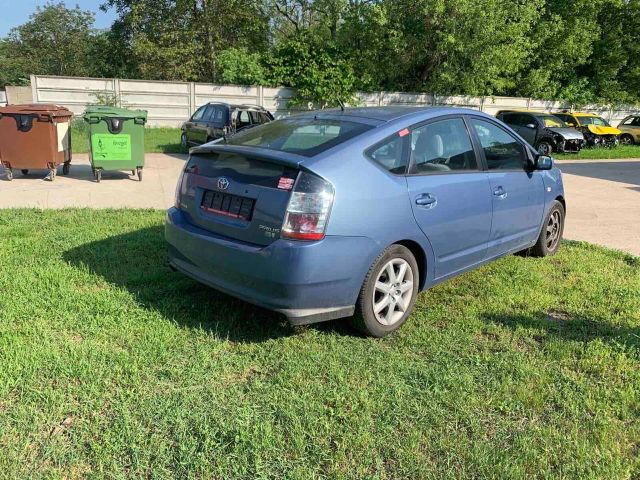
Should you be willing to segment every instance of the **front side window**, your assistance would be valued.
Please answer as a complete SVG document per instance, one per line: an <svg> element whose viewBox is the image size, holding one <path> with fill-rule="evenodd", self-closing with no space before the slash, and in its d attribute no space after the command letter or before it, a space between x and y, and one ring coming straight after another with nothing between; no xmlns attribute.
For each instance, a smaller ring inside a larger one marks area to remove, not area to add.
<svg viewBox="0 0 640 480"><path fill-rule="evenodd" d="M245 110L239 110L241 111L237 111L237 121L236 128L239 129L246 127L251 125L251 120L249 114L249 112Z"/></svg>
<svg viewBox="0 0 640 480"><path fill-rule="evenodd" d="M404 153L404 138L396 134L390 138L373 147L366 153L369 158L387 170L392 173L401 175L406 173L407 157Z"/></svg>
<svg viewBox="0 0 640 480"><path fill-rule="evenodd" d="M454 171L477 170L478 166L468 132L463 119L457 118L434 122L414 129L411 134L412 156L412 173L422 174Z"/></svg>
<svg viewBox="0 0 640 480"><path fill-rule="evenodd" d="M631 125L636 126L640 126L640 116L636 117L634 117L633 122L632 121Z"/></svg>
<svg viewBox="0 0 640 480"><path fill-rule="evenodd" d="M511 135L504 130L489 122L478 119L472 119L471 122L480 142L485 155L489 170L521 170L525 168L526 164L526 155L525 148Z"/></svg>
<svg viewBox="0 0 640 480"><path fill-rule="evenodd" d="M356 122L322 118L299 118L293 117L270 122L239 133L228 140L228 144L237 145L252 146L288 152L308 156L313 156L348 140L374 127Z"/></svg>

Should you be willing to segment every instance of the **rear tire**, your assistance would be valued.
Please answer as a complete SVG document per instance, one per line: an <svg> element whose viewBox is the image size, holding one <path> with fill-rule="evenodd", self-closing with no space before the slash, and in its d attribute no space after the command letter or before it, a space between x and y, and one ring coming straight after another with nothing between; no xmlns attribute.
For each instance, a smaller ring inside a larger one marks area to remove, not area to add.
<svg viewBox="0 0 640 480"><path fill-rule="evenodd" d="M188 148L188 144L187 137L186 133L182 133L181 138L181 145L183 149L187 149Z"/></svg>
<svg viewBox="0 0 640 480"><path fill-rule="evenodd" d="M369 270L366 276L358 298L355 315L352 319L353 326L366 335L379 338L388 335L401 327L410 315L414 307L418 292L419 282L419 268L415 258L409 249L401 245L396 244L389 247L378 257Z"/></svg>
<svg viewBox="0 0 640 480"><path fill-rule="evenodd" d="M6 169L6 178L8 181L12 181L13 179L13 173L11 169Z"/></svg>
<svg viewBox="0 0 640 480"><path fill-rule="evenodd" d="M549 211L547 215L538 239L535 245L529 251L530 256L541 257L552 256L558 251L562 238L564 228L565 214L565 210L561 202L556 200Z"/></svg>

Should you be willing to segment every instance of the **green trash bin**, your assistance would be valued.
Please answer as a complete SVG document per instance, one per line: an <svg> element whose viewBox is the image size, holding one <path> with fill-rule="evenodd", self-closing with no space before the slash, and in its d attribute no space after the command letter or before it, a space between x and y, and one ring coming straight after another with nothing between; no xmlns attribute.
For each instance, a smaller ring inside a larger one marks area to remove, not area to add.
<svg viewBox="0 0 640 480"><path fill-rule="evenodd" d="M91 165L96 182L100 182L103 170L131 170L133 175L137 174L139 180L142 181L142 170L144 166L144 142L145 126L147 119L147 112L140 110L130 110L122 108L99 106L92 106L87 108L83 116L89 127L89 146Z"/></svg>

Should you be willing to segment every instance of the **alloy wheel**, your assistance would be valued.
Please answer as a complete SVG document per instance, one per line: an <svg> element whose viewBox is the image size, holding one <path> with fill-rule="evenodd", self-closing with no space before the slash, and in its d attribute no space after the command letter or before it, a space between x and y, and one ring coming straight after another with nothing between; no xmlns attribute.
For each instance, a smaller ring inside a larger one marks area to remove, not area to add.
<svg viewBox="0 0 640 480"><path fill-rule="evenodd" d="M413 288L414 276L412 268L407 261L401 258L395 258L387 263L380 271L376 280L372 301L373 301L373 311L376 319L381 325L390 326L398 322L402 319L410 305L413 293Z"/></svg>
<svg viewBox="0 0 640 480"><path fill-rule="evenodd" d="M548 250L554 250L558 243L560 239L561 231L561 215L559 211L555 209L550 216L547 224L545 240L546 244Z"/></svg>

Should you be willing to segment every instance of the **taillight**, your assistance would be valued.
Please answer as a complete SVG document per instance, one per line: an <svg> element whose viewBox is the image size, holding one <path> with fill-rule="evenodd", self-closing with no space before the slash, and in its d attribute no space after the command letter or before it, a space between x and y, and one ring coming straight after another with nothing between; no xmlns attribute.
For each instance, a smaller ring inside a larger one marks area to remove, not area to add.
<svg viewBox="0 0 640 480"><path fill-rule="evenodd" d="M183 169L178 179L178 181L176 187L174 203L175 208L179 209L181 208L181 204L182 186L185 175L185 173Z"/></svg>
<svg viewBox="0 0 640 480"><path fill-rule="evenodd" d="M334 198L334 190L332 184L317 176L303 171L299 175L292 192L288 205L281 234L282 238L313 241L323 239Z"/></svg>
<svg viewBox="0 0 640 480"><path fill-rule="evenodd" d="M190 185L191 179L190 173L198 173L197 166L187 166L181 173L177 183L175 195L174 206L179 209L183 206L181 200L186 196L195 197L195 192L194 188Z"/></svg>

